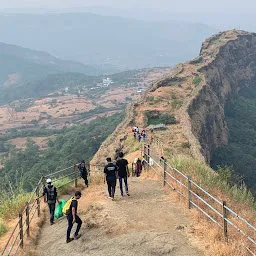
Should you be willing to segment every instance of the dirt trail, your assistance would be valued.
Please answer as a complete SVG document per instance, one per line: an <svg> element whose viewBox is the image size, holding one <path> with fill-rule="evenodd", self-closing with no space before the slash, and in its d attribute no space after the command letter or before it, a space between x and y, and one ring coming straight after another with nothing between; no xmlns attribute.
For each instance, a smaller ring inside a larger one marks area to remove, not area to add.
<svg viewBox="0 0 256 256"><path fill-rule="evenodd" d="M204 255L192 236L188 234L190 224L188 218L185 216L183 208L170 200L170 196L166 194L158 181L138 178L131 178L129 181L131 197L126 196L122 198L119 194L119 188L117 185L117 192L116 201L112 201L107 198L107 192L99 189L88 189L79 203L79 211L84 223L81 231L82 237L78 240L65 244L65 237L67 225L66 219L62 219L58 221L52 226L45 224L38 242L37 250L42 256L51 255L60 256L87 255L104 256L109 255L113 256L158 255L185 256L199 256Z"/></svg>

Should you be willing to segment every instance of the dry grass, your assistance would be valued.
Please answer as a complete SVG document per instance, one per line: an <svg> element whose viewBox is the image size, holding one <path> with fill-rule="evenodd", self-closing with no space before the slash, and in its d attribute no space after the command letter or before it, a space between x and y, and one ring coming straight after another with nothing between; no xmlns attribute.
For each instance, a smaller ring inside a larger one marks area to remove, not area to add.
<svg viewBox="0 0 256 256"><path fill-rule="evenodd" d="M240 190L235 187L231 187L224 181L211 169L205 164L185 156L179 156L171 159L172 166L189 176L212 195L216 197L219 201L225 200L230 208L249 221L252 225L256 226L255 216L255 212L252 195L246 190ZM188 210L188 201L177 193L173 193L170 187L166 185L166 192L173 198L171 199L183 204L186 214L190 215L193 222L193 228L188 229L187 232L191 234L196 234L205 245L206 255L223 256L245 256L249 254L244 245L250 246L249 245L248 241L237 231L228 224L228 234L229 242L225 244L223 236L223 230L214 223L194 207L190 210ZM222 206L216 203L194 186L192 186L192 190L221 213L222 213ZM222 226L222 218L220 217L211 210L203 203L194 196L191 199L206 212L217 220ZM251 231L240 221L236 217L229 214L227 217L241 229L246 232L252 237L254 237L255 233ZM167 176L167 180L175 189L180 191L185 196L187 196L187 188L182 186L181 186ZM144 171L142 176L145 178L150 178L162 180L154 171ZM188 181L170 170L167 170L176 178L181 181L186 185ZM155 166L157 170L161 173L161 170Z"/></svg>

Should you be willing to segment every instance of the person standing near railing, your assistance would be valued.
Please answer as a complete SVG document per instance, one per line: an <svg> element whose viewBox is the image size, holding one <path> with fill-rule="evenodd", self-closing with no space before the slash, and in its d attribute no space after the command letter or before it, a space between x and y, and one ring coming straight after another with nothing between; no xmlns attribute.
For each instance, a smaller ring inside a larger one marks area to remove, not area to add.
<svg viewBox="0 0 256 256"><path fill-rule="evenodd" d="M120 188L121 196L123 196L123 185L122 181L124 180L125 186L125 188L127 196L130 196L128 189L128 178L129 174L128 165L128 161L122 157L124 156L123 152L120 152L119 155L120 160L117 160L116 164L118 168L118 173Z"/></svg>
<svg viewBox="0 0 256 256"><path fill-rule="evenodd" d="M57 190L56 187L51 184L52 182L51 178L46 180L47 185L45 187L43 192L44 200L45 203L48 203L49 210L50 216L50 224L53 225L54 223L54 216L56 201L58 201L59 202L57 194Z"/></svg>
<svg viewBox="0 0 256 256"><path fill-rule="evenodd" d="M79 165L78 164L79 173L82 179L83 177L85 184L86 187L88 187L88 180L87 175L88 177L88 172L85 166L85 162L83 159Z"/></svg>

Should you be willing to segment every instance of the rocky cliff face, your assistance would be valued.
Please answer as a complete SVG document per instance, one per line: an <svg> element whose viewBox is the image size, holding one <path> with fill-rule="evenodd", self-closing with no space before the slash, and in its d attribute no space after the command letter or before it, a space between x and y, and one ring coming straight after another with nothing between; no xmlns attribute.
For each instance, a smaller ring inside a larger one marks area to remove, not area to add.
<svg viewBox="0 0 256 256"><path fill-rule="evenodd" d="M224 114L224 107L226 102L236 96L242 87L249 86L254 80L256 83L256 34L251 34L241 31L228 31L212 37L205 42L202 47L200 56L204 59L211 58L210 62L198 69L205 76L205 83L200 90L197 95L192 101L188 108L188 112L191 119L191 125L193 133L199 141L201 146L201 151L208 163L213 152L219 145L227 144L228 140L228 130ZM219 42L223 45L218 45Z"/></svg>
<svg viewBox="0 0 256 256"><path fill-rule="evenodd" d="M237 95L243 87L251 85L256 79L256 35L243 31L232 30L217 34L206 40L202 45L201 51L199 56L193 60L176 66L168 75L150 86L142 99L134 105L131 118L133 123L141 127L146 127L150 124L148 119L149 113L154 112L161 114L171 114L177 120L176 124L167 125L166 131L154 131L150 136L150 142L157 138L158 144L159 154L164 155L166 159L170 158L174 155L182 154L189 155L199 160L210 162L214 150L221 145L228 143L228 128L225 119L224 107L227 102ZM129 124L125 124L119 131L124 130L130 130ZM122 136L121 131L119 135Z"/></svg>

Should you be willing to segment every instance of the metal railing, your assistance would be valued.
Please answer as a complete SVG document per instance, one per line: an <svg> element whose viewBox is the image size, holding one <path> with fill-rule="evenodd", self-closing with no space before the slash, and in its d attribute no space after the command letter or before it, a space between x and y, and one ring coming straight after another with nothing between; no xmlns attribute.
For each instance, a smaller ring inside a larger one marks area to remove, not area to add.
<svg viewBox="0 0 256 256"><path fill-rule="evenodd" d="M35 216L40 217L41 211L40 213L42 197L41 196L46 183L46 178L51 178L53 184L58 181L67 178L67 182L61 183L59 186L57 183L56 187L59 188L67 184L74 182L76 187L77 187L78 172L77 168L77 164L74 165L59 171L49 174L45 176L41 177L39 181L31 194L31 196L24 208L18 215L18 220L11 233L5 245L0 254L1 256L8 255L17 255L19 249L24 247L24 241L26 237L30 237L30 229L31 223L35 218Z"/></svg>
<svg viewBox="0 0 256 256"><path fill-rule="evenodd" d="M1 256L8 255L17 255L19 249L24 247L24 241L26 237L30 237L30 229L31 223L35 218L35 216L40 217L41 203L43 190L46 184L46 179L51 178L53 184L61 180L67 179L67 181L56 185L56 188L59 188L74 182L74 186L77 187L78 185L78 177L79 179L78 166L80 164L73 164L75 165L66 168L46 175L41 177L33 191L30 198L26 204L24 208L18 215L18 220L10 235L8 240L0 253ZM102 172L104 165L95 165L85 164L88 171L88 177L92 173L97 173Z"/></svg>
<svg viewBox="0 0 256 256"><path fill-rule="evenodd" d="M148 170L150 167L163 181L163 186L167 186L177 193L187 201L188 207L190 210L193 206L221 229L222 229L224 241L227 242L234 239L239 235L243 245L251 255L256 255L256 227L255 227L237 213L227 206L226 201L221 201L212 195L200 186L188 176L187 176L180 171L173 167L161 157L148 145L143 145L142 153L147 165Z"/></svg>

